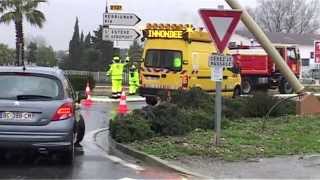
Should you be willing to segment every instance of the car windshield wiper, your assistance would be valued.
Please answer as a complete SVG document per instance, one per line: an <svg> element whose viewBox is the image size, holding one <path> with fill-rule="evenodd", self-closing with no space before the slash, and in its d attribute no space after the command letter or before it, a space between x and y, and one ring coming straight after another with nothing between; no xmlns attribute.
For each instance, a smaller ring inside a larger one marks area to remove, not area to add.
<svg viewBox="0 0 320 180"><path fill-rule="evenodd" d="M37 99L44 100L49 100L53 99L53 98L49 96L37 95L17 95L16 98L17 96L17 100L39 100Z"/></svg>

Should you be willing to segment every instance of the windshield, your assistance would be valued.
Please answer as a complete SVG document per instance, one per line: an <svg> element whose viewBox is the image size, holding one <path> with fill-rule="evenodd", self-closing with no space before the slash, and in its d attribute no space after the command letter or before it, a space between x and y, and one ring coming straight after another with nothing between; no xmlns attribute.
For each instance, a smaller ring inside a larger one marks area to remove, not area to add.
<svg viewBox="0 0 320 180"><path fill-rule="evenodd" d="M27 100L44 100L57 99L61 99L61 95L60 86L57 80L47 77L18 75L0 75L0 99L7 99L22 100L20 99Z"/></svg>
<svg viewBox="0 0 320 180"><path fill-rule="evenodd" d="M146 67L165 68L172 70L179 71L182 69L182 52L178 51L170 50L148 50L146 55L145 64Z"/></svg>

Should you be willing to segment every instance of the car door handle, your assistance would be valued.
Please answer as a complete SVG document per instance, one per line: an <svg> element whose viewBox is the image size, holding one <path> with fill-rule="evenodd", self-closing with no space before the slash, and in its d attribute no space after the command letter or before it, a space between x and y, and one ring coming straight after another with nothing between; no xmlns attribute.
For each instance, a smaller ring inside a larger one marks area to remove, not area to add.
<svg viewBox="0 0 320 180"><path fill-rule="evenodd" d="M228 79L228 76L223 76L224 81L225 80Z"/></svg>
<svg viewBox="0 0 320 180"><path fill-rule="evenodd" d="M161 77L162 78L166 78L166 74L162 74Z"/></svg>

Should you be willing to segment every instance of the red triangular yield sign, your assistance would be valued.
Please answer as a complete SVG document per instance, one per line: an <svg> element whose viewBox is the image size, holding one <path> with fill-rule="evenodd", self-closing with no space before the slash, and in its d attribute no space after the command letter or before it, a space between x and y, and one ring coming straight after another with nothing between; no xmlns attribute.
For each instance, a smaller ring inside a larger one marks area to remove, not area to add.
<svg viewBox="0 0 320 180"><path fill-rule="evenodd" d="M204 9L200 9L199 12L201 17L205 24L207 29L216 45L220 53L223 53L241 17L242 11L238 10L222 10Z"/></svg>

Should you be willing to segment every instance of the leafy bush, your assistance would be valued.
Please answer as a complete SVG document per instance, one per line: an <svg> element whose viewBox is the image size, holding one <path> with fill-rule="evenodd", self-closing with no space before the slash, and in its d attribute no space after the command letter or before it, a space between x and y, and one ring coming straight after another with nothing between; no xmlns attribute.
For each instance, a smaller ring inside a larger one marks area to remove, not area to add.
<svg viewBox="0 0 320 180"><path fill-rule="evenodd" d="M207 112L213 112L214 110L214 96L212 96L207 93L199 88L191 88L190 90L186 91L182 90L172 93L171 100L171 102L178 105L179 107L187 109L201 109Z"/></svg>
<svg viewBox="0 0 320 180"><path fill-rule="evenodd" d="M150 122L143 118L140 114L136 113L132 113L126 116L116 116L116 118L111 121L110 122L110 129L111 137L115 139L118 142L122 143L135 142L133 141L148 139L152 137L154 133L152 132Z"/></svg>
<svg viewBox="0 0 320 180"><path fill-rule="evenodd" d="M183 114L181 110L177 107L179 106L174 104L168 103L164 103L152 108L152 109L147 116L151 122L151 128L155 133L163 136L170 135L182 135L188 132L193 128L187 123L188 119L185 114Z"/></svg>
<svg viewBox="0 0 320 180"><path fill-rule="evenodd" d="M149 119L151 122L152 130L161 135L182 135L193 130L197 128L206 129L211 129L215 126L213 124L214 113L213 111L209 112L199 109L185 109L181 108L177 105L165 102L159 105L160 106L152 107L150 106L143 108L143 114L144 118Z"/></svg>
<svg viewBox="0 0 320 180"><path fill-rule="evenodd" d="M111 135L117 142L131 142L139 140L149 139L155 135L164 136L168 136L183 135L195 129L214 129L214 123L214 98L206 93L201 92L197 89L194 89L189 92L180 91L172 95L172 102L177 104L166 102L161 103L157 106L147 106L139 110L135 110L127 116L117 116L110 124ZM241 118L264 117L270 109L273 106L281 100L263 93L257 93L251 97L231 99L223 99L223 113L222 128L226 128L231 126L233 121L242 122ZM295 106L294 102L287 102L276 108L270 115L274 117L286 114L295 114Z"/></svg>
<svg viewBox="0 0 320 180"><path fill-rule="evenodd" d="M282 100L262 92L257 92L251 97L240 98L234 99L224 99L224 104L223 113L225 118L231 119L235 119L243 117L265 117L269 110L276 104ZM291 101L289 101L279 105L278 107L274 109L270 115L272 117L276 117L280 116L285 115L295 114L295 103Z"/></svg>
<svg viewBox="0 0 320 180"><path fill-rule="evenodd" d="M93 77L94 76L88 75L67 75L68 78L75 91L85 91L86 85L88 81L89 83L89 85L92 90L95 86L95 81Z"/></svg>
<svg viewBox="0 0 320 180"><path fill-rule="evenodd" d="M189 129L193 130L198 128L201 129L213 129L214 127L214 112L209 113L199 109L200 110L182 110L182 113L186 116L187 120L186 123L190 124L189 125Z"/></svg>

